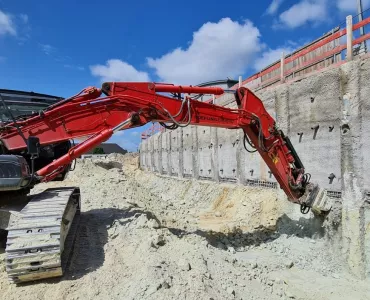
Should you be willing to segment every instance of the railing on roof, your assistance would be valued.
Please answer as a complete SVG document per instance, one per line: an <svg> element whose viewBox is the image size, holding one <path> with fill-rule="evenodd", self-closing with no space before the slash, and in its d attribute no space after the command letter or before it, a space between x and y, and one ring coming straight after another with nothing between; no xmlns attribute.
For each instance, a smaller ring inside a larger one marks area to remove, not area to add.
<svg viewBox="0 0 370 300"><path fill-rule="evenodd" d="M259 72L249 77L242 82L242 85L254 90L258 90L276 85L293 80L304 75L335 65L337 66L353 59L353 56L361 54L361 44L364 44L366 40L370 39L370 33L362 35L356 34L356 31L367 26L370 22L370 16L355 24L352 24L352 16L347 16L346 21L346 28L337 27L328 33L307 45L287 55L282 55L281 60L275 62L265 68ZM235 89L240 86L237 84L230 89ZM205 101L212 102L212 98ZM216 96L217 99L222 96Z"/></svg>
<svg viewBox="0 0 370 300"><path fill-rule="evenodd" d="M163 132L164 131L164 127L163 127L158 123L153 123L151 127L150 127L146 130L141 133L141 139L144 140L155 134L159 132Z"/></svg>

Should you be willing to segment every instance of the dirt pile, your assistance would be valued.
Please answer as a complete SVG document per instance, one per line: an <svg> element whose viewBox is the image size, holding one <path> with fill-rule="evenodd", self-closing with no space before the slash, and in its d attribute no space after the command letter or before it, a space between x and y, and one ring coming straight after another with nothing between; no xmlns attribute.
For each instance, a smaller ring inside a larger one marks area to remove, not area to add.
<svg viewBox="0 0 370 300"><path fill-rule="evenodd" d="M4 268L4 252L0 252L0 299L316 299L369 299L370 291L369 282L357 281L348 274L342 264L329 250L327 242L320 230L307 230L308 222L291 220L284 212L276 191L185 179L181 180L163 177L140 171L137 166L138 156L130 154L126 155L109 155L106 159L96 160L87 159L78 161L75 169L64 182L39 185L32 193L37 193L50 186L80 186L82 195L82 211L81 225L73 255L66 275L61 279L55 279L17 286L8 284Z"/></svg>

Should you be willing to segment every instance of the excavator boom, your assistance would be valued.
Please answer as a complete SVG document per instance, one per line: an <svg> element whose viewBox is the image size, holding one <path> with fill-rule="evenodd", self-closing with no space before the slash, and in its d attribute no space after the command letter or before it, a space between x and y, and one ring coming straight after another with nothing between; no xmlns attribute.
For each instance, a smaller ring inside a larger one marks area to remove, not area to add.
<svg viewBox="0 0 370 300"><path fill-rule="evenodd" d="M27 116L13 117L0 125L1 155L0 168L5 170L0 178L0 194L12 197L16 194L25 194L36 184L53 180L68 172L72 161L110 138L115 132L144 125L150 122L157 122L169 130L192 125L218 127L232 130L241 129L244 133L243 143L246 151L259 153L284 191L289 201L301 205L301 212L306 213L312 208L317 212L327 212L330 207L325 191L317 186L309 183L310 178L288 137L278 128L275 121L266 110L261 100L249 89L241 87L234 91L227 91L217 87L199 87L147 82L105 82L100 89L90 86L71 98L62 100L37 113ZM61 275L63 271L60 255L64 246L64 241L71 226L64 226L60 220L68 220L68 224L72 224L74 217L80 211L79 192L77 187L69 190L50 191L25 206L17 217L18 221L7 228L10 237L7 248L8 265L7 270L12 281L19 282ZM190 95L209 94L221 95L226 92L233 92L237 108L228 108L195 100ZM62 237L47 244L42 240L38 241L39 233L49 229ZM35 246L25 251L22 247L24 240L35 239ZM70 140L88 137L84 141L72 147L67 146ZM43 218L37 222L31 221L35 210ZM53 213L55 201L59 201L59 212ZM35 255L29 251L41 252L43 256ZM54 261L50 257L50 253L55 253ZM25 264L18 263L27 260Z"/></svg>
<svg viewBox="0 0 370 300"><path fill-rule="evenodd" d="M107 82L102 85L102 89L91 87L85 89L75 96L55 104L39 114L17 122L12 122L1 128L0 138L8 151L18 150L27 147L26 140L36 137L38 145L46 145L67 140L89 136L87 140L70 149L66 154L40 169L36 171L37 178L43 181L51 180L61 172L75 159L101 143L108 140L116 131L145 125L149 122L158 122L163 126L170 129L192 125L207 126L234 129L242 129L244 133L244 143L247 151L257 151L268 166L290 201L307 206L311 205L301 198L306 192L309 183L310 175L306 173L303 165L288 137L278 128L274 119L269 115L260 99L251 91L245 87L241 87L234 91L237 109L228 108L198 101L191 98L190 94L224 94L224 90L218 87L206 87L178 86L171 84L159 84L148 82ZM101 97L104 92L105 96Z"/></svg>

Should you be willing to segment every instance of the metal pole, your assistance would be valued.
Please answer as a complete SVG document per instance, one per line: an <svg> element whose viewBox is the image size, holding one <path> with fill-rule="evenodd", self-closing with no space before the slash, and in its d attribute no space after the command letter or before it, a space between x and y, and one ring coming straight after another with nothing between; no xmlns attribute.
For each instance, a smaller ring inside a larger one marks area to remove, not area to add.
<svg viewBox="0 0 370 300"><path fill-rule="evenodd" d="M352 42L353 38L352 25L352 15L350 15L346 17L347 39L347 61L351 61L353 58L353 53Z"/></svg>
<svg viewBox="0 0 370 300"><path fill-rule="evenodd" d="M120 130L126 127L131 124L132 118L133 117L129 117L129 118L117 125L113 128L113 132L115 133Z"/></svg>
<svg viewBox="0 0 370 300"><path fill-rule="evenodd" d="M360 23L363 19L363 13L362 4L362 0L357 0L358 18ZM367 53L367 48L366 41L363 41L361 44L360 49L360 53L363 52ZM364 27L360 27L360 35L363 36L365 34Z"/></svg>
<svg viewBox="0 0 370 300"><path fill-rule="evenodd" d="M280 69L280 79L281 83L284 83L285 81L284 69L285 59L285 55L283 51L281 54Z"/></svg>

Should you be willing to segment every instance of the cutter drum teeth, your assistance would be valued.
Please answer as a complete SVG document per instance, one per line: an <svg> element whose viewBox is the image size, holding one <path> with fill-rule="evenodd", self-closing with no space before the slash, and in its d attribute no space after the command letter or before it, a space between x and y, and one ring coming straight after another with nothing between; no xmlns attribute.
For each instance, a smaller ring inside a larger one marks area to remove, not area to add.
<svg viewBox="0 0 370 300"><path fill-rule="evenodd" d="M20 211L19 217L12 222L8 228L8 235L6 247L6 269L8 276L10 282L17 283L31 281L54 277L58 277L63 275L72 252L80 217L80 192L79 188L73 187L52 188L34 196L32 200Z"/></svg>

